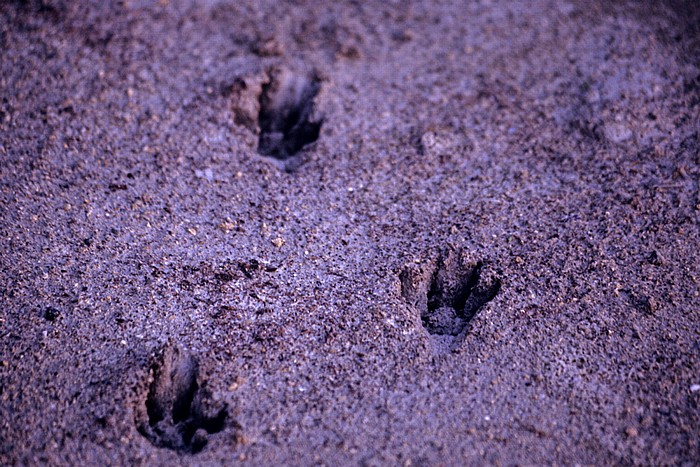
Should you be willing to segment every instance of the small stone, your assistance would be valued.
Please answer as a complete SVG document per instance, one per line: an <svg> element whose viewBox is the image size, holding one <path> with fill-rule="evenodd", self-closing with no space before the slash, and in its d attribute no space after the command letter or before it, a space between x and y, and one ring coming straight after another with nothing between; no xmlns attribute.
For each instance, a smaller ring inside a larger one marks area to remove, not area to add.
<svg viewBox="0 0 700 467"><path fill-rule="evenodd" d="M428 131L421 136L420 141L421 146L424 151L428 151L436 146L437 146L437 138L434 132Z"/></svg>
<svg viewBox="0 0 700 467"><path fill-rule="evenodd" d="M196 177L205 179L210 182L214 181L214 176L213 169L211 168L205 168L204 170L196 169L195 171L195 175Z"/></svg>
<svg viewBox="0 0 700 467"><path fill-rule="evenodd" d="M223 231L224 233L228 233L236 228L236 224L234 222L227 220L228 221L224 221L219 224L219 229Z"/></svg>
<svg viewBox="0 0 700 467"><path fill-rule="evenodd" d="M260 42L255 46L254 51L257 55L264 57L280 56L284 55L284 47L282 43L278 41L274 38L270 38Z"/></svg>
<svg viewBox="0 0 700 467"><path fill-rule="evenodd" d="M633 438L638 436L639 434L638 430L634 427L628 427L625 431L628 437Z"/></svg>
<svg viewBox="0 0 700 467"><path fill-rule="evenodd" d="M453 133L446 130L438 131L427 131L421 135L419 143L419 151L425 154L444 155L451 153L458 147L458 138Z"/></svg>
<svg viewBox="0 0 700 467"><path fill-rule="evenodd" d="M632 130L623 122L613 122L611 123L606 123L604 128L605 136L611 141L615 143L622 143L632 138L633 134Z"/></svg>
<svg viewBox="0 0 700 467"><path fill-rule="evenodd" d="M694 384L690 386L690 390L691 392L695 392L700 391L700 384Z"/></svg>
<svg viewBox="0 0 700 467"><path fill-rule="evenodd" d="M653 297L649 297L647 301L647 303L648 313L652 314L657 311L658 307L658 303L657 302Z"/></svg>
<svg viewBox="0 0 700 467"><path fill-rule="evenodd" d="M285 240L283 238L279 237L272 239L272 241L273 245L278 248L280 248L285 244Z"/></svg>
<svg viewBox="0 0 700 467"><path fill-rule="evenodd" d="M197 234L197 230L195 228L189 227L191 228L187 228L187 230L190 234L194 236L195 235Z"/></svg>
<svg viewBox="0 0 700 467"><path fill-rule="evenodd" d="M656 300L652 297L642 296L637 299L638 303L638 307L640 310L648 315L652 315L656 312L658 308L658 304Z"/></svg>

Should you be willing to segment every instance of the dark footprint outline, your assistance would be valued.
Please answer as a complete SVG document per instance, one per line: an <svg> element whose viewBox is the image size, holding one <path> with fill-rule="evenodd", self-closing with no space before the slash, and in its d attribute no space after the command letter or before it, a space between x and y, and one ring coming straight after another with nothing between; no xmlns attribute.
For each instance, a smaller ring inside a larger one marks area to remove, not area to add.
<svg viewBox="0 0 700 467"><path fill-rule="evenodd" d="M212 405L205 383L198 382L199 374L199 364L196 358L179 346L170 345L165 348L157 362L152 367L153 378L145 402L145 414L142 408L136 408L141 417L137 422L137 430L154 445L174 450L180 452L196 454L206 446L209 435L223 431L228 416L226 404Z"/></svg>
<svg viewBox="0 0 700 467"><path fill-rule="evenodd" d="M485 274L485 265L482 261L473 262L465 261L462 250L447 250L440 253L434 261L429 262L427 268L419 269L407 266L399 275L402 295L410 307L418 313L423 327L429 335L435 339L446 341L451 345L456 343L478 311L499 293L501 286L501 280L492 274Z"/></svg>
<svg viewBox="0 0 700 467"><path fill-rule="evenodd" d="M260 108L258 119L259 132L258 150L260 154L284 161L296 155L305 147L318 139L323 120L314 117L315 99L321 88L321 80L315 75L305 75L297 74L283 68L270 70L269 81L263 84L259 102Z"/></svg>

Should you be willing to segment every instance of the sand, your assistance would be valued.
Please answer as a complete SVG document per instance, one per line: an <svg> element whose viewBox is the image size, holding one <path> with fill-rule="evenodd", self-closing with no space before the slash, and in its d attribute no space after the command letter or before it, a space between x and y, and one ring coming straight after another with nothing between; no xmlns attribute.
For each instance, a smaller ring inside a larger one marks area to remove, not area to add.
<svg viewBox="0 0 700 467"><path fill-rule="evenodd" d="M247 464L252 465L697 464L700 459L700 11L695 2L485 1L278 2L274 1L85 1L33 0L0 3L0 464Z"/></svg>

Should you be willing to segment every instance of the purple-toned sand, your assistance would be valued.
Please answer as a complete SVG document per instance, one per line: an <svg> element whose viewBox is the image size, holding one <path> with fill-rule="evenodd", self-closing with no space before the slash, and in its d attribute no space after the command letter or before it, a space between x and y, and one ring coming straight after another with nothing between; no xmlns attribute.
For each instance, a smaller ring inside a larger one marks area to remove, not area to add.
<svg viewBox="0 0 700 467"><path fill-rule="evenodd" d="M257 1L95 1L30 0L0 2L0 465L213 464L286 465L699 464L700 458L700 7L696 1Z"/></svg>

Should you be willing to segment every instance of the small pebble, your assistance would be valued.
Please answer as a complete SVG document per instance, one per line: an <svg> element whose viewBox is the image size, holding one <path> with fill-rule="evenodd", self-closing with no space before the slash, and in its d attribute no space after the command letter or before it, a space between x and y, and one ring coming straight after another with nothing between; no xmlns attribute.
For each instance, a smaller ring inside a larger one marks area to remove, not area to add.
<svg viewBox="0 0 700 467"><path fill-rule="evenodd" d="M219 229L220 229L226 233L228 233L236 228L236 224L232 222L227 220L228 221L224 221L219 224Z"/></svg>
<svg viewBox="0 0 700 467"><path fill-rule="evenodd" d="M700 391L700 384L694 384L690 386L690 390L691 392L695 392Z"/></svg>
<svg viewBox="0 0 700 467"><path fill-rule="evenodd" d="M621 143L626 141L630 139L634 136L632 130L628 127L622 122L614 122L605 124L604 130L605 136L611 141L615 143Z"/></svg>
<svg viewBox="0 0 700 467"><path fill-rule="evenodd" d="M207 168L203 170L196 169L195 172L195 176L199 178L203 178L210 182L214 181L214 176L213 169L209 168Z"/></svg>
<svg viewBox="0 0 700 467"><path fill-rule="evenodd" d="M284 48L283 44L274 38L270 38L256 45L255 49L255 53L260 56L267 57L280 56L284 55Z"/></svg>

